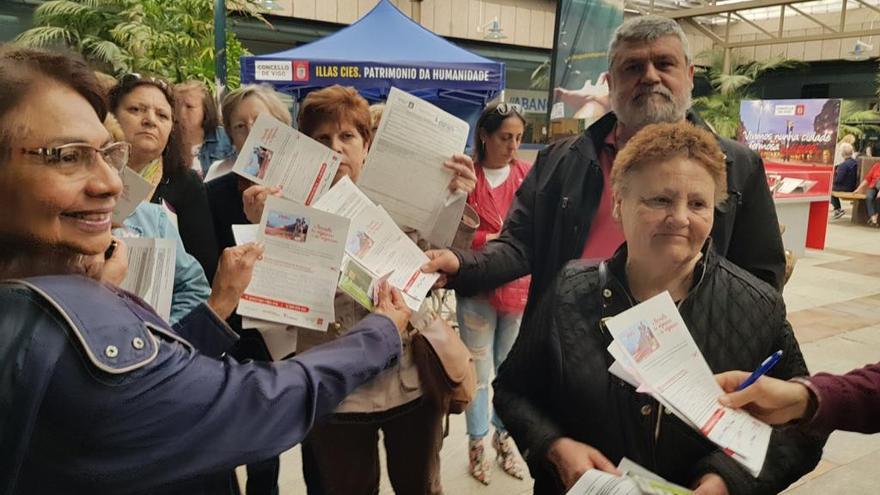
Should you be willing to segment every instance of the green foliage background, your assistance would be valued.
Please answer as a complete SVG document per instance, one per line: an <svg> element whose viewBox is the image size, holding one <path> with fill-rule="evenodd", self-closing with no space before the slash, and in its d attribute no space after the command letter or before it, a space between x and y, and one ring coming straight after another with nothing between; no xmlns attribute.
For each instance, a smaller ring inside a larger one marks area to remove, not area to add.
<svg viewBox="0 0 880 495"><path fill-rule="evenodd" d="M80 53L98 69L116 76L131 72L162 76L175 83L195 78L213 87L215 78L214 55L213 0L50 0L40 5L34 12L34 27L20 34L15 41L21 44L34 47L49 47L66 46ZM228 87L235 88L240 84L239 56L249 54L231 30L227 28L226 41ZM263 9L257 0L227 0L227 8L268 23L262 16Z"/></svg>

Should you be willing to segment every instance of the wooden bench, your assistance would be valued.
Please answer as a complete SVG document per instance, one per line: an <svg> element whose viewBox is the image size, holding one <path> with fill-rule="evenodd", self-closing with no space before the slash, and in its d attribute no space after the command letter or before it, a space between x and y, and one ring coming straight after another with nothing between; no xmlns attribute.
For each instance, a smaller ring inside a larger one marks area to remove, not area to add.
<svg viewBox="0 0 880 495"><path fill-rule="evenodd" d="M866 198L866 194L840 191L833 191L831 195L842 200L852 201L852 206L851 223L859 225L867 225L867 211L864 203Z"/></svg>

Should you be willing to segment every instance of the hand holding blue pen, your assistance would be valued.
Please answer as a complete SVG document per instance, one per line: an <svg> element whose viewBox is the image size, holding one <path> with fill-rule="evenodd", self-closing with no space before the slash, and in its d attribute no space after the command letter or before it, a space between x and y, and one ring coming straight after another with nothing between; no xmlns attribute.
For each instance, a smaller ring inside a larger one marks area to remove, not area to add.
<svg viewBox="0 0 880 495"><path fill-rule="evenodd" d="M762 362L760 366L744 381L736 388L736 391L740 391L751 385L762 376L767 373L778 363L784 351L780 350L774 353Z"/></svg>

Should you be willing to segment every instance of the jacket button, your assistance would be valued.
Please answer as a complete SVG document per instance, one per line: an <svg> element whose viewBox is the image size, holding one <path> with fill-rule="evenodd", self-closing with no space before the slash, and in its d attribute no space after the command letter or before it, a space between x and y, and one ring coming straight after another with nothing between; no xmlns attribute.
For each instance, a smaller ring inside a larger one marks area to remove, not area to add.
<svg viewBox="0 0 880 495"><path fill-rule="evenodd" d="M145 347L145 343L141 338L137 337L135 337L132 341L132 347L137 350L141 350Z"/></svg>
<svg viewBox="0 0 880 495"><path fill-rule="evenodd" d="M609 298L612 296L612 292L610 289L606 288L607 289L604 289L602 293L605 298Z"/></svg>
<svg viewBox="0 0 880 495"><path fill-rule="evenodd" d="M649 416L652 412L652 406L650 405L643 405L640 410L641 414L644 416Z"/></svg>
<svg viewBox="0 0 880 495"><path fill-rule="evenodd" d="M105 355L110 358L113 358L117 357L118 353L118 349L117 347L112 345L108 345L105 349Z"/></svg>

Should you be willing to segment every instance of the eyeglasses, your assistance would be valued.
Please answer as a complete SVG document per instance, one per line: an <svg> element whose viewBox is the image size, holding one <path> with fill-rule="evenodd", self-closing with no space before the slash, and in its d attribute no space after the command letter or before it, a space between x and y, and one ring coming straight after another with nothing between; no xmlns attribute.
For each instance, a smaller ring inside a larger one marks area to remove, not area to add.
<svg viewBox="0 0 880 495"><path fill-rule="evenodd" d="M521 116L521 111L518 105L514 104L506 103L499 103L494 110L496 114L503 116L508 116L514 114Z"/></svg>
<svg viewBox="0 0 880 495"><path fill-rule="evenodd" d="M92 168L97 162L97 155L100 154L103 160L121 175L122 175L127 165L131 147L128 142L116 142L101 148L82 143L73 143L51 148L22 148L22 154L39 157L43 164L52 168L73 179L80 179L88 177Z"/></svg>

